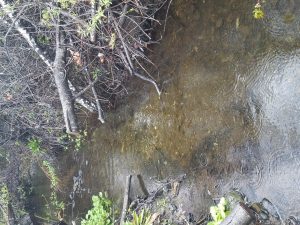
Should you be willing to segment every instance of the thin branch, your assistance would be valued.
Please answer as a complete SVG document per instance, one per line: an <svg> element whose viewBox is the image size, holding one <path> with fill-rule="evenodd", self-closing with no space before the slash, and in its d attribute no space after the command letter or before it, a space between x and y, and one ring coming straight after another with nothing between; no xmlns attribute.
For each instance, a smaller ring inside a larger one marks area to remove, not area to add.
<svg viewBox="0 0 300 225"><path fill-rule="evenodd" d="M79 97L85 93L87 91L99 81L100 76L97 77L97 78L90 83L83 89L79 92L74 95L73 99L75 99Z"/></svg>
<svg viewBox="0 0 300 225"><path fill-rule="evenodd" d="M133 74L141 79L145 81L147 81L153 84L154 85L159 96L161 95L161 92L158 86L155 81L142 75L137 72L136 73L135 70Z"/></svg>
<svg viewBox="0 0 300 225"><path fill-rule="evenodd" d="M134 75L145 81L152 83L154 85L159 96L161 95L161 92L158 86L155 81L140 74L134 71L134 69L132 61L130 58L129 53L122 35L117 23L114 18L111 11L110 11L113 22L117 31L119 37L123 46L127 60L128 63L131 69L130 72L133 72L133 76Z"/></svg>
<svg viewBox="0 0 300 225"><path fill-rule="evenodd" d="M98 121L99 119L101 123L105 123L102 112L102 110L98 96L94 87L94 85L91 85L92 84L91 77L86 67L85 70L86 71L89 83L90 83L93 94L95 99L98 113Z"/></svg>

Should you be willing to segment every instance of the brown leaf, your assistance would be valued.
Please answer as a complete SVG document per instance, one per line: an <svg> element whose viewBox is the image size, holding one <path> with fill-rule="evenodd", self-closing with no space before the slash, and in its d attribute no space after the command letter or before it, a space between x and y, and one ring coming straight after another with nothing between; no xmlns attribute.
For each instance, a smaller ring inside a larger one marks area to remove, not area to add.
<svg viewBox="0 0 300 225"><path fill-rule="evenodd" d="M79 52L75 52L71 50L70 51L72 59L76 65L81 66L82 66L82 62L81 57Z"/></svg>

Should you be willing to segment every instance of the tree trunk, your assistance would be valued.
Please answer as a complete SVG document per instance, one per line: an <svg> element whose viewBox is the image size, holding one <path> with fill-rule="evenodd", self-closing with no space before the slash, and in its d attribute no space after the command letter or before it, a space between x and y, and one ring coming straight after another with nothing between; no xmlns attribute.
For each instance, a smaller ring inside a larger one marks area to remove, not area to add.
<svg viewBox="0 0 300 225"><path fill-rule="evenodd" d="M56 35L56 53L53 68L53 74L58 91L60 100L62 107L64 119L66 127L66 132L71 133L78 134L78 128L76 116L74 108L74 103L72 99L72 94L68 85L68 80L66 76L65 66L66 48L63 46L65 37L64 38L64 33L57 24Z"/></svg>

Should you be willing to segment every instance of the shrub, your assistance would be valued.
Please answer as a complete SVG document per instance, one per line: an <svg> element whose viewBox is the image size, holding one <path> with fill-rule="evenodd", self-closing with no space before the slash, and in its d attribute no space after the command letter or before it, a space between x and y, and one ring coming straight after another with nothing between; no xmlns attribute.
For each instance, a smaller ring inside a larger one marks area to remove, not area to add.
<svg viewBox="0 0 300 225"><path fill-rule="evenodd" d="M132 215L133 217L132 221L127 221L126 220L125 225L150 225L152 224L151 219L151 215L148 211L143 209L138 215L135 211Z"/></svg>
<svg viewBox="0 0 300 225"><path fill-rule="evenodd" d="M223 197L220 200L219 204L216 206L211 206L210 209L210 213L213 220L206 225L219 225L230 213L229 205L227 200Z"/></svg>
<svg viewBox="0 0 300 225"><path fill-rule="evenodd" d="M86 215L85 219L81 220L81 225L112 225L114 224L113 220L114 216L113 215L112 204L111 200L108 199L106 195L100 192L98 196L96 195L92 196L92 209L90 209Z"/></svg>

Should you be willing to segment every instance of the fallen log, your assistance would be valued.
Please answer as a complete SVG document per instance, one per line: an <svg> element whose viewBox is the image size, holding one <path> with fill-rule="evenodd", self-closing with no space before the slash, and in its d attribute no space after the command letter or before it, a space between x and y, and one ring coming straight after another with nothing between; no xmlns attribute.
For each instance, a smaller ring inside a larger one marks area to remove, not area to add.
<svg viewBox="0 0 300 225"><path fill-rule="evenodd" d="M243 203L238 203L232 211L225 219L220 225L248 225L255 220L255 216L253 212Z"/></svg>

